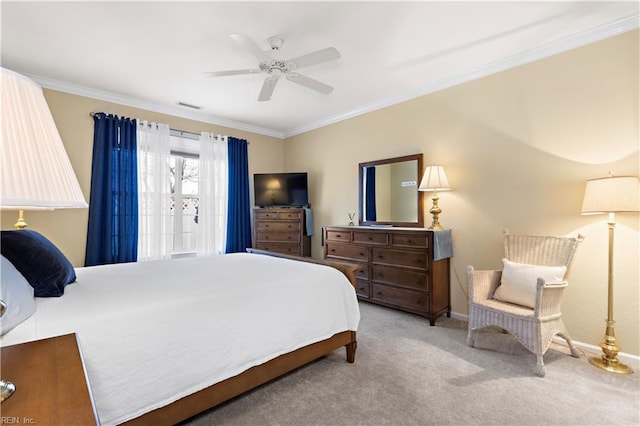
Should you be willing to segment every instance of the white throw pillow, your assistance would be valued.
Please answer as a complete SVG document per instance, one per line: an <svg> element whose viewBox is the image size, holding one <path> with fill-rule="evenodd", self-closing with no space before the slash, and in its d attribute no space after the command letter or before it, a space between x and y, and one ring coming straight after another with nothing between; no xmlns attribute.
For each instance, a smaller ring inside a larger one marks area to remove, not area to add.
<svg viewBox="0 0 640 426"><path fill-rule="evenodd" d="M553 284L562 283L567 270L566 266L549 266L535 265L512 262L506 259L502 259L504 267L502 273L501 284L495 291L494 298L499 300L516 304L532 308L535 306L537 279L540 278L544 279L546 283Z"/></svg>
<svg viewBox="0 0 640 426"><path fill-rule="evenodd" d="M35 313L36 307L34 296L34 290L21 273L16 269L12 263L3 256L1 256L0 281L0 299L4 301L7 305L6 310L0 319L0 334L4 334L12 329L30 317Z"/></svg>

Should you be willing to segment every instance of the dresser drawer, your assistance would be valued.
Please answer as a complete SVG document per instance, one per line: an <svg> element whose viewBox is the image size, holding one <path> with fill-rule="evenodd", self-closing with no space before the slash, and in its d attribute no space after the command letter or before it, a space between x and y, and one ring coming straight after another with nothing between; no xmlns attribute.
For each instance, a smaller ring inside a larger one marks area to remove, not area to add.
<svg viewBox="0 0 640 426"><path fill-rule="evenodd" d="M273 242L296 243L300 243L301 239L300 232L274 231L258 231L256 241L259 242Z"/></svg>
<svg viewBox="0 0 640 426"><path fill-rule="evenodd" d="M420 311L424 311L427 306L427 294L425 293L406 289L402 289L376 284L371 284L371 299L378 301L411 309Z"/></svg>
<svg viewBox="0 0 640 426"><path fill-rule="evenodd" d="M279 212L279 219L282 220L300 220L302 217L302 213L299 211L284 211Z"/></svg>
<svg viewBox="0 0 640 426"><path fill-rule="evenodd" d="M283 221L279 222L269 221L260 221L256 222L257 231L291 231L300 232L300 222L289 222Z"/></svg>
<svg viewBox="0 0 640 426"><path fill-rule="evenodd" d="M373 265L372 278L373 281L379 283L391 284L426 291L427 289L427 273L413 270L396 268L378 265Z"/></svg>
<svg viewBox="0 0 640 426"><path fill-rule="evenodd" d="M327 231L326 236L326 240L329 241L337 241L350 242L351 240L351 232L347 231Z"/></svg>
<svg viewBox="0 0 640 426"><path fill-rule="evenodd" d="M278 220L279 218L279 212L275 211L265 210L258 210L254 212L255 218L257 220L269 220L267 219Z"/></svg>
<svg viewBox="0 0 640 426"><path fill-rule="evenodd" d="M372 251L372 262L375 264L382 264L404 266L421 270L427 270L427 258L426 251L399 250L379 248L374 248Z"/></svg>
<svg viewBox="0 0 640 426"><path fill-rule="evenodd" d="M387 233L369 232L361 232L353 231L353 241L356 243L372 244L379 245L388 245L389 240L389 236Z"/></svg>
<svg viewBox="0 0 640 426"><path fill-rule="evenodd" d="M359 297L368 299L369 297L370 299L370 283L366 280L357 279L356 284L356 293Z"/></svg>
<svg viewBox="0 0 640 426"><path fill-rule="evenodd" d="M270 243L259 242L255 244L255 248L259 250L263 250L278 253L291 255L298 256L303 256L303 253L301 251L301 245L299 244Z"/></svg>
<svg viewBox="0 0 640 426"><path fill-rule="evenodd" d="M403 247L428 248L428 239L426 234L391 234L391 246Z"/></svg>
<svg viewBox="0 0 640 426"><path fill-rule="evenodd" d="M326 243L326 250L327 257L331 257L345 259L360 261L364 262L368 262L368 248L361 246L340 244L336 243Z"/></svg>

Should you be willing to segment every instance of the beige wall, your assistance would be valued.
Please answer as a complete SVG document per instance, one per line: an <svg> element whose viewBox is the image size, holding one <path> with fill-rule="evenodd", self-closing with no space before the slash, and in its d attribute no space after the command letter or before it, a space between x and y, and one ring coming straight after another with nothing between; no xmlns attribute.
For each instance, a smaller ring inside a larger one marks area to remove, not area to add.
<svg viewBox="0 0 640 426"><path fill-rule="evenodd" d="M45 89L44 93L87 202L89 201L93 141L93 118L88 115L92 112L105 112L145 120L169 124L171 128L198 133L205 131L232 136L248 140L249 174L255 173L281 171L283 167L283 141L280 139L227 128L210 124L111 103L103 101ZM68 209L62 210L39 212L25 211L25 217L30 229L36 230L46 236L62 250L75 266L83 266L85 253L88 209ZM17 218L17 212L2 212L2 229L11 229Z"/></svg>
<svg viewBox="0 0 640 426"><path fill-rule="evenodd" d="M454 313L467 314L465 269L470 263L477 268L500 268L502 229L523 233L574 236L580 233L587 237L577 252L563 306L564 319L573 339L598 346L604 333L607 303L607 228L605 216L580 216L580 210L586 179L605 176L611 169L619 175L639 175L638 84L638 30L597 43L299 135L285 140L285 169L309 171L311 202L314 208L315 229L318 236L322 225L347 224L347 212L357 211L358 163L423 152L426 165L437 163L445 167L453 191L440 193L441 223L453 229L454 255L452 262L452 306ZM624 352L640 355L639 338L639 216L618 215L615 246L615 317L618 342ZM313 257L323 256L319 237L313 237ZM425 221L431 221L427 210Z"/></svg>

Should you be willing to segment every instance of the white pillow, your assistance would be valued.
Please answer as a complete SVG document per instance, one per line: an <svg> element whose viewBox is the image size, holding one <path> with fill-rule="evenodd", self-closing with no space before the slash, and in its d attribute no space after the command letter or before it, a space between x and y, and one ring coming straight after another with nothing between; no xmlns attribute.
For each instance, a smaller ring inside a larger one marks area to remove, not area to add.
<svg viewBox="0 0 640 426"><path fill-rule="evenodd" d="M4 301L7 305L6 310L0 319L0 335L3 335L30 317L35 313L36 307L34 296L34 290L21 273L14 267L12 263L3 256L1 256L0 281L0 299Z"/></svg>
<svg viewBox="0 0 640 426"><path fill-rule="evenodd" d="M512 262L506 259L502 259L504 266L501 279L501 284L495 291L494 298L500 300L532 308L535 306L537 279L540 278L544 279L546 283L553 284L562 283L567 270L566 266L550 266L534 265Z"/></svg>

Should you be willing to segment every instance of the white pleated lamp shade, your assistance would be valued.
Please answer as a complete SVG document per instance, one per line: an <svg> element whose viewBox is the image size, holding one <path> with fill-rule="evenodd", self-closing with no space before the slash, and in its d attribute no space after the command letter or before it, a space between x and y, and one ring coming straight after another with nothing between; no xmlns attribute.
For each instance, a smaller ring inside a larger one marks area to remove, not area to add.
<svg viewBox="0 0 640 426"><path fill-rule="evenodd" d="M587 181L581 212L584 214L592 214L615 213L636 212L640 212L640 179L636 176L611 176L602 178L592 179Z"/></svg>
<svg viewBox="0 0 640 426"><path fill-rule="evenodd" d="M424 174L419 187L419 191L430 191L437 192L450 190L449 184L443 167L435 165L436 166L429 166L425 168Z"/></svg>
<svg viewBox="0 0 640 426"><path fill-rule="evenodd" d="M12 71L2 68L1 81L1 124L2 130L1 153L1 179L0 206L4 209L18 210L68 208L82 208L87 206L78 181L70 162L40 86L30 79Z"/></svg>

